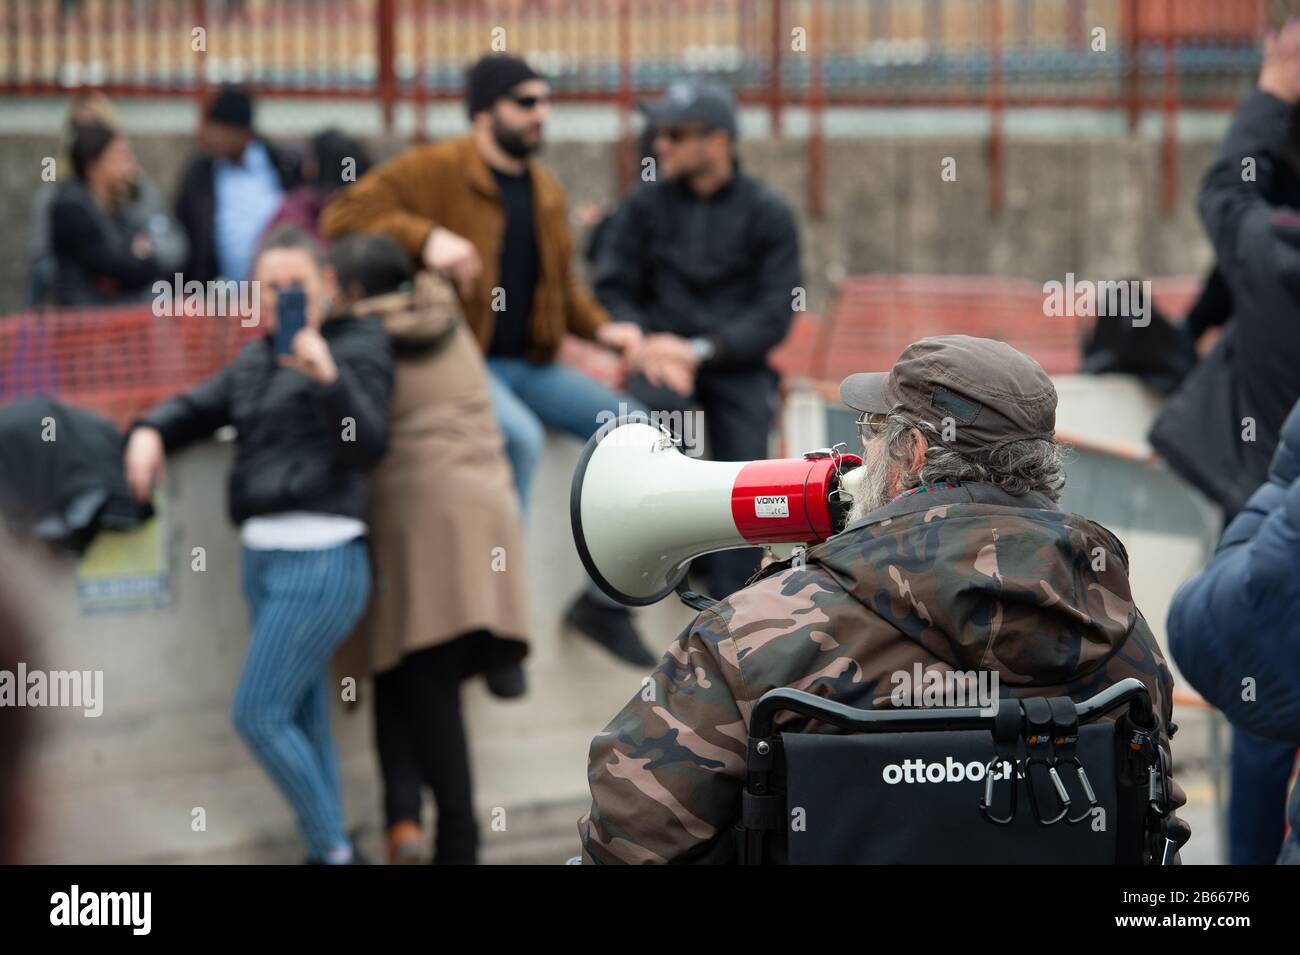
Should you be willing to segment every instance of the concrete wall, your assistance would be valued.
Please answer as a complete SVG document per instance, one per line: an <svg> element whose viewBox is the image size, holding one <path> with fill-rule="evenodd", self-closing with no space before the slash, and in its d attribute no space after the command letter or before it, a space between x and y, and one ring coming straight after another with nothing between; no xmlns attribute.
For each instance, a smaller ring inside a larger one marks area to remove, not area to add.
<svg viewBox="0 0 1300 955"><path fill-rule="evenodd" d="M983 139L928 137L829 140L826 157L826 216L813 223L806 214L806 148L802 142L747 141L743 145L744 162L792 203L800 219L811 310L823 308L831 276L844 273L913 272L1011 275L1046 280L1073 270L1078 276L1098 278L1199 272L1211 259L1194 212L1195 189L1213 150L1212 142L1191 142L1179 146L1180 178L1175 211L1167 220L1160 215L1160 144L1151 138L1086 137L1046 140L1011 140L1006 149L1006 208L997 219L989 215L987 150ZM0 232L0 314L21 304L26 274L25 241L42 158L56 154L55 136L17 133L0 137L0 206L7 211L7 228ZM604 200L614 195L613 146L605 143L563 142L550 145L545 159L563 181L572 207L585 200ZM139 135L132 138L142 164L170 195L191 145L184 135ZM388 156L402 145L392 138L372 141L376 157ZM939 171L944 157L956 159L956 182L942 182Z"/></svg>
<svg viewBox="0 0 1300 955"><path fill-rule="evenodd" d="M29 831L27 858L34 862L243 861L299 861L302 855L289 810L230 726L229 706L248 640L246 609L239 588L238 540L224 513L231 446L215 442L187 451L171 462L167 495L173 607L166 610L86 616L79 610L73 561L57 562L38 573L44 591L36 596L49 626L31 668L104 670L104 708L96 719L71 709L38 710L39 739L29 786L36 818ZM531 691L523 700L504 702L491 697L478 679L464 688L480 812L486 824L495 810L504 809L505 831L484 827L484 859L559 862L576 851L576 820L586 805L586 753L592 737L639 688L643 672L617 663L586 640L560 631L561 611L585 579L568 529L568 486L581 444L558 436L549 443L536 488L535 516L524 555L507 555L509 572L527 575L533 648L526 665ZM377 856L382 820L365 682L360 705L336 702L334 723L342 761L348 825L361 827L362 843ZM660 653L693 615L674 600L636 613L648 646ZM206 547L207 571L190 570L191 547ZM190 815L196 806L206 810L207 830L194 833Z"/></svg>

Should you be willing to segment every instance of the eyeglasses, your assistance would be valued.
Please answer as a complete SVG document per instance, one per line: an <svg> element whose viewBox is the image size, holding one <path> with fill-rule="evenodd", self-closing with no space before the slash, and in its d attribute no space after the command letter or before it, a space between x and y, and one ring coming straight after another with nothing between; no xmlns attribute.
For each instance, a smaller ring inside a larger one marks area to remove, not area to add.
<svg viewBox="0 0 1300 955"><path fill-rule="evenodd" d="M549 105L551 101L549 95L528 95L518 96L512 95L508 97L517 105L523 109L528 110L532 110L536 108L540 105Z"/></svg>
<svg viewBox="0 0 1300 955"><path fill-rule="evenodd" d="M668 126L660 128L656 131L656 136L663 136L675 144L689 138L697 138L707 135L709 130L699 126Z"/></svg>
<svg viewBox="0 0 1300 955"><path fill-rule="evenodd" d="M861 444L865 447L871 438L883 434L888 417L886 413L863 413L855 422Z"/></svg>

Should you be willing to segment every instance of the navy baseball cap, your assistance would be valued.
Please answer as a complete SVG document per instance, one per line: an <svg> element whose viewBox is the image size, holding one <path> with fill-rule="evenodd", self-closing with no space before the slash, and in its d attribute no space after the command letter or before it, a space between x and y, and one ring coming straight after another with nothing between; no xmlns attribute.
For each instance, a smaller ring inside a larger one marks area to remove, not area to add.
<svg viewBox="0 0 1300 955"><path fill-rule="evenodd" d="M737 136L737 104L730 90L716 83L699 80L678 80L670 83L663 97L642 103L640 108L651 122L657 126L696 124L708 130L723 130L734 140Z"/></svg>

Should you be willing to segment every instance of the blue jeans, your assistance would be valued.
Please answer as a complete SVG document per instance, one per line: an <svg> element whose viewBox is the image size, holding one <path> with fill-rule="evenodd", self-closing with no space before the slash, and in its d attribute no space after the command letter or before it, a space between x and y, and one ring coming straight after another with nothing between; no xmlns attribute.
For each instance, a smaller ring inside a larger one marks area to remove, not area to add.
<svg viewBox="0 0 1300 955"><path fill-rule="evenodd" d="M1261 739L1234 727L1232 734L1230 794L1228 816L1229 840L1228 851L1229 865L1272 865L1277 861L1283 843L1286 818L1287 789L1296 758L1296 746L1279 744Z"/></svg>
<svg viewBox="0 0 1300 955"><path fill-rule="evenodd" d="M234 725L292 807L313 859L323 859L330 851L348 846L343 820L340 776L330 728L328 663L335 648L348 635L364 611L370 591L370 570L365 541L358 539L336 547L305 551L243 549L243 585L252 620L252 636L234 699L232 714Z"/></svg>
<svg viewBox="0 0 1300 955"><path fill-rule="evenodd" d="M546 427L551 427L584 440L589 439L611 416L644 409L640 404L611 390L597 381L569 367L556 363L538 365L521 358L488 356L487 361L493 410L503 433L522 509L526 516L532 483L544 444Z"/></svg>

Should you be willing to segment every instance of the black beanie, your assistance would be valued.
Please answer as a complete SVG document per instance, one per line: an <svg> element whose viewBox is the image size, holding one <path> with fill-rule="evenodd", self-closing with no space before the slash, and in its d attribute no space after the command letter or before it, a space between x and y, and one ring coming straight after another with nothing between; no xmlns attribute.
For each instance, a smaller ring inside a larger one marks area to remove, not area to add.
<svg viewBox="0 0 1300 955"><path fill-rule="evenodd" d="M491 54L481 58L468 69L466 76L465 93L468 113L471 118L479 112L489 109L515 86L528 80L543 78L522 59L505 54Z"/></svg>
<svg viewBox="0 0 1300 955"><path fill-rule="evenodd" d="M244 129L252 129L252 101L249 93L240 87L224 87L208 108L207 116L210 121Z"/></svg>

